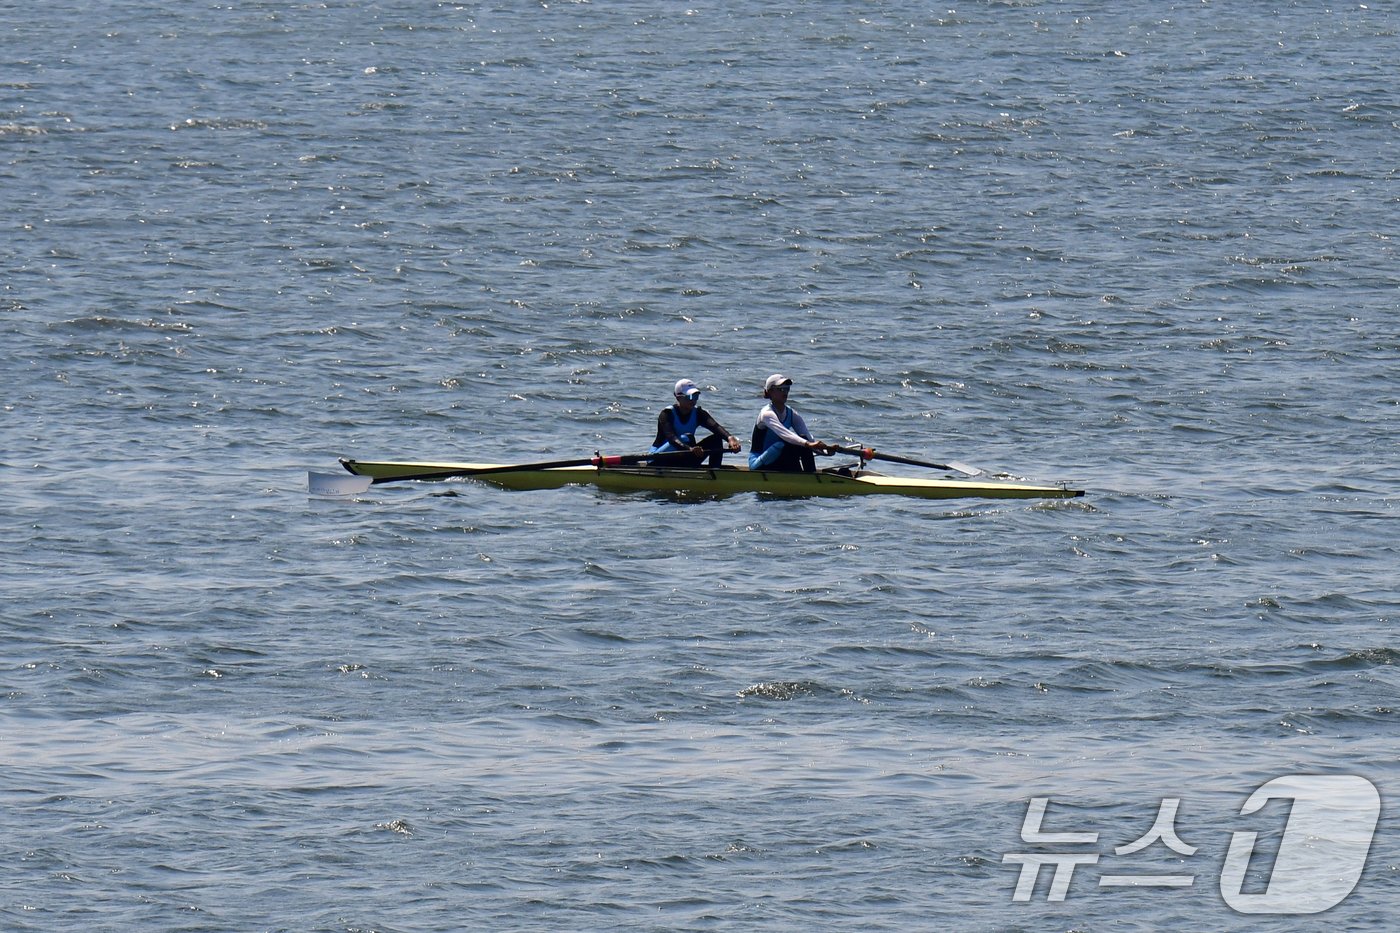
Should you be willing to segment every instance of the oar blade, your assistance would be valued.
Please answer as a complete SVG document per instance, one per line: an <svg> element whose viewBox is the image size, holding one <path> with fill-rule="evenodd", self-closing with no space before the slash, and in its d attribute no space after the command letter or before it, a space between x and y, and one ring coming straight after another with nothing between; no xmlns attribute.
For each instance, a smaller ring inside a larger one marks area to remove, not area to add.
<svg viewBox="0 0 1400 933"><path fill-rule="evenodd" d="M949 461L947 466L954 471L971 476L985 475L985 471L977 467L956 461Z"/></svg>
<svg viewBox="0 0 1400 933"><path fill-rule="evenodd" d="M334 474L308 471L308 494L317 497L340 498L351 497L362 494L369 489L373 481L371 477L365 476Z"/></svg>

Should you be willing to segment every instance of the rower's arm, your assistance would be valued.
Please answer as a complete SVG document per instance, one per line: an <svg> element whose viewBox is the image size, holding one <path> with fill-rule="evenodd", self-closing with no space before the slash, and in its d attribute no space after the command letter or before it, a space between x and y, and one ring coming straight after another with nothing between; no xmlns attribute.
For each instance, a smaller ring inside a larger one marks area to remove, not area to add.
<svg viewBox="0 0 1400 933"><path fill-rule="evenodd" d="M786 428L771 409L765 409L760 419L762 425L786 443L798 446L805 446L810 438L805 435L806 429L805 424L798 413L793 410L793 429Z"/></svg>
<svg viewBox="0 0 1400 933"><path fill-rule="evenodd" d="M726 440L737 439L706 410L701 409L701 425L721 438Z"/></svg>
<svg viewBox="0 0 1400 933"><path fill-rule="evenodd" d="M810 442L814 440L803 419L799 412L793 409L793 431L805 441Z"/></svg>

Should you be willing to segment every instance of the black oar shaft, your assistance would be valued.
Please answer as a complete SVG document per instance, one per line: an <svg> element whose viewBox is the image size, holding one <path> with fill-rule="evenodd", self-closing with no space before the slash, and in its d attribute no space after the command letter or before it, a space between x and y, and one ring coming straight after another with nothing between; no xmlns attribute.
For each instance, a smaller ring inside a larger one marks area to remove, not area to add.
<svg viewBox="0 0 1400 933"><path fill-rule="evenodd" d="M882 454L872 451L875 458L895 462L911 465L943 470L951 470L951 466L893 455Z"/></svg>
<svg viewBox="0 0 1400 933"><path fill-rule="evenodd" d="M941 470L952 470L953 468L945 464L941 464L877 452L872 448L858 448L834 447L839 452L859 456L867 460L876 459Z"/></svg>
<svg viewBox="0 0 1400 933"><path fill-rule="evenodd" d="M412 480L439 480L460 477L467 477L583 466L596 466L600 468L632 465L665 459L672 456L689 453L689 451L671 451L653 454L622 455L606 456L595 453L592 457L567 460L466 468L375 478L372 483L379 484Z"/></svg>

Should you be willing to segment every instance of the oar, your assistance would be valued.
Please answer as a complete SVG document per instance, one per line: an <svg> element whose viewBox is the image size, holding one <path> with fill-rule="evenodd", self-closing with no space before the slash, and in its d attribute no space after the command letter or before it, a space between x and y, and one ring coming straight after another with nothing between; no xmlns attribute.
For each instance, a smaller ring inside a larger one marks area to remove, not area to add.
<svg viewBox="0 0 1400 933"><path fill-rule="evenodd" d="M689 453L689 451L671 451L667 452L631 455L609 456L595 455L587 458L520 464L514 464L475 468L464 468L399 476L374 478L371 483L378 484L411 480L438 480L457 477L467 477L583 466L612 467L633 465L650 462ZM349 470L351 464L342 461Z"/></svg>
<svg viewBox="0 0 1400 933"><path fill-rule="evenodd" d="M322 497L347 497L361 494L368 490L373 481L370 477L354 475L346 476L308 471L308 493L313 496Z"/></svg>
<svg viewBox="0 0 1400 933"><path fill-rule="evenodd" d="M869 447L851 448L832 445L832 449L837 452L859 456L863 459L868 460L877 459L922 467L962 473L972 476L981 475L985 472L978 468L954 461L948 464L941 464L893 455L880 453Z"/></svg>

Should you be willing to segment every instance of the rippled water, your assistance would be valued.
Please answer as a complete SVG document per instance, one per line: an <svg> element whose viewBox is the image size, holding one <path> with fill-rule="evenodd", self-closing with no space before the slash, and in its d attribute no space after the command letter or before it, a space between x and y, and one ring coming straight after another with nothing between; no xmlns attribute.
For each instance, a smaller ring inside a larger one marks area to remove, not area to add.
<svg viewBox="0 0 1400 933"><path fill-rule="evenodd" d="M126 3L0 9L0 186L9 209L0 249L4 623L0 625L1 927L14 930L941 929L1381 928L1396 902L1397 588L1397 329L1395 12L1388 6L996 3L694 7L647 4ZM518 494L468 482L378 487L354 502L308 499L305 473L339 457L524 461L644 450L673 380L688 375L707 387L704 404L744 439L771 371L794 377L794 402L821 436L1088 489L1085 499L1050 502L696 499L571 489ZM1284 814L1249 820L1240 806L1265 780L1295 772L1363 775L1387 804L1357 891L1322 917L1242 915L1223 902L1218 882L1232 831L1282 832ZM1065 901L1012 901L1030 798L1050 796L1054 830L1100 832L1101 864L1080 869ZM1195 855L1112 853L1148 830L1164 796L1182 800L1176 827ZM1156 869L1194 874L1185 889L1099 887L1102 874Z"/></svg>

